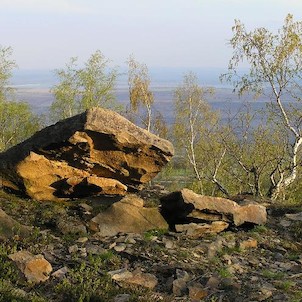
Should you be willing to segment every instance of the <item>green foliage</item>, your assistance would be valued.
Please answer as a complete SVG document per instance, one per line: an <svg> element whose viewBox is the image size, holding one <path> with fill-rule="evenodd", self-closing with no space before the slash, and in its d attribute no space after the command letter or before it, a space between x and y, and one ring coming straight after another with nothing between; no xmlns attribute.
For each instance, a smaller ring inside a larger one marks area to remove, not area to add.
<svg viewBox="0 0 302 302"><path fill-rule="evenodd" d="M39 129L41 121L37 116L33 114L29 105L25 102L19 102L13 101L14 95L14 90L9 86L10 82L9 81L12 75L12 69L16 67L15 62L9 58L12 54L12 49L9 47L5 48L0 46L0 152L22 141L27 138Z"/></svg>
<svg viewBox="0 0 302 302"><path fill-rule="evenodd" d="M148 241L148 240L152 240L153 237L158 237L162 236L166 234L168 230L164 229L152 229L154 230L150 230L144 233L144 239Z"/></svg>
<svg viewBox="0 0 302 302"><path fill-rule="evenodd" d="M156 134L164 138L167 138L168 129L165 122L164 118L160 112L154 109L154 95L150 87L151 80L150 80L148 68L147 68L146 64L139 63L133 56L130 56L127 62L128 66L128 83L129 87L130 107L130 112L128 112L129 118L140 125L142 125L147 131L151 131Z"/></svg>
<svg viewBox="0 0 302 302"><path fill-rule="evenodd" d="M276 280L280 280L284 278L285 274L282 272L278 272L267 270L263 270L262 272L262 276L263 276L269 279Z"/></svg>
<svg viewBox="0 0 302 302"><path fill-rule="evenodd" d="M78 58L71 58L64 69L58 69L55 72L60 82L51 89L55 99L51 106L50 111L51 119L54 121L67 118L84 111L95 106L101 106L107 108L115 107L113 89L115 84L117 73L115 69L108 69L109 62L99 50L93 53L85 64L83 68L78 67Z"/></svg>
<svg viewBox="0 0 302 302"><path fill-rule="evenodd" d="M279 147L279 155L277 159L271 163L270 186L268 195L273 199L277 199L297 178L302 143L301 128L301 88L300 83L302 76L302 22L295 22L292 15L288 14L286 18L283 26L276 35L265 28L257 28L252 31L247 31L244 25L240 21L236 20L233 29L233 36L229 43L233 49L233 54L229 62L229 72L221 77L234 85L235 90L241 95L248 91L253 91L256 96L263 94L268 95L270 102L268 110L271 119L274 124L286 134L286 139L281 143L280 141L276 142L275 146ZM249 65L249 70L241 76L238 75L238 70L242 62ZM285 106L286 101L289 105Z"/></svg>
<svg viewBox="0 0 302 302"><path fill-rule="evenodd" d="M30 106L26 102L2 101L0 104L0 152L19 143L33 134L39 130L41 123L40 119L36 115L32 113Z"/></svg>

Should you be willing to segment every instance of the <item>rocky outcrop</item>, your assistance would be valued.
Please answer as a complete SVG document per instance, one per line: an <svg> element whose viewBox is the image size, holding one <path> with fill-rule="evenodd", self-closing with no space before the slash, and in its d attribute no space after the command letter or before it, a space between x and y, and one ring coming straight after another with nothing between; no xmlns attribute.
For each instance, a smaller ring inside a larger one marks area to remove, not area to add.
<svg viewBox="0 0 302 302"><path fill-rule="evenodd" d="M233 201L228 199L218 197L214 197L199 195L188 189L183 189L183 190L169 194L161 198L161 212L172 228L179 224L200 223L215 221L221 221L238 226L247 223L261 225L266 223L267 217L266 209L265 207L254 202L247 203L240 205ZM207 225L204 230L210 230Z"/></svg>
<svg viewBox="0 0 302 302"><path fill-rule="evenodd" d="M143 200L135 195L132 194L125 197L120 201L115 203L106 210L100 213L90 221L90 228L95 231L98 231L98 237L113 236L121 232L126 233L141 233L153 229L168 229L168 225L159 212L158 208L145 208Z"/></svg>
<svg viewBox="0 0 302 302"><path fill-rule="evenodd" d="M24 142L0 154L0 175L3 186L18 190L37 200L58 200L63 198L82 197L93 195L124 195L129 188L138 189L143 184L151 180L171 158L174 152L172 144L136 126L122 116L110 110L99 108L93 108L81 114L59 122L42 130Z"/></svg>

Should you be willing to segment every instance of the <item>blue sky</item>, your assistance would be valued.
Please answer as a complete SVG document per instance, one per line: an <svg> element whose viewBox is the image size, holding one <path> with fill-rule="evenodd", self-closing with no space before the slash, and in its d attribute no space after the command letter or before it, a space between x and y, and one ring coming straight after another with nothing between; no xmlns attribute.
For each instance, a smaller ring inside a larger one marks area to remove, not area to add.
<svg viewBox="0 0 302 302"><path fill-rule="evenodd" d="M286 13L292 13L296 19L302 20L302 0L105 0L0 0L0 45L13 47L14 57L20 69L53 69L63 67L70 57L78 56L81 61L85 61L91 53L98 49L102 51L106 57L112 60L112 64L122 66L129 55L133 54L140 61L146 63L149 67L226 68L231 51L226 42L231 38L231 28L235 19L240 19L248 29L264 26L273 30L282 26Z"/></svg>

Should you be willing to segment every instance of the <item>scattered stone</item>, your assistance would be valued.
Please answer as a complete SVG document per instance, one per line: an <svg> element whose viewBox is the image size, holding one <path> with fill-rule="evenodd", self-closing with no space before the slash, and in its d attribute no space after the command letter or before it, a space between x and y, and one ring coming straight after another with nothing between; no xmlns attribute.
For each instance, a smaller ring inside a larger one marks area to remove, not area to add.
<svg viewBox="0 0 302 302"><path fill-rule="evenodd" d="M197 301L195 302L200 301L207 297L208 293L208 291L203 288L200 284L196 283L194 283L188 287L189 291L189 298L193 301L191 302Z"/></svg>
<svg viewBox="0 0 302 302"><path fill-rule="evenodd" d="M245 240L241 242L240 241L239 248L243 250L247 249L256 248L257 248L258 244L257 240L252 238L247 239L249 240Z"/></svg>
<svg viewBox="0 0 302 302"><path fill-rule="evenodd" d="M260 225L266 223L267 217L266 209L264 206L251 202L240 205L233 201L228 199L218 197L214 197L199 195L188 189L183 189L182 191L174 192L161 198L161 210L162 214L168 222L171 227L173 227L178 224L188 223L194 221L200 220L201 224L205 221L223 221L232 223L237 226L247 223L251 223Z"/></svg>
<svg viewBox="0 0 302 302"><path fill-rule="evenodd" d="M157 286L158 282L157 278L152 274L147 273L143 273L139 271L138 272L134 272L132 277L125 280L124 280L126 283L133 284L147 288L152 290L153 289Z"/></svg>
<svg viewBox="0 0 302 302"><path fill-rule="evenodd" d="M121 243L116 245L112 248L115 250L115 251L120 252L124 251L127 247L126 244Z"/></svg>
<svg viewBox="0 0 302 302"><path fill-rule="evenodd" d="M193 239L196 239L201 237L205 235L206 234L216 234L221 232L228 228L229 224L227 222L221 221L215 221L210 224L204 223L198 223L180 224L175 225L175 228L177 232L183 232L189 237Z"/></svg>
<svg viewBox="0 0 302 302"><path fill-rule="evenodd" d="M111 271L107 273L111 276L112 280L118 281L122 281L126 279L130 278L134 275L131 272L126 269L118 269L120 270Z"/></svg>
<svg viewBox="0 0 302 302"><path fill-rule="evenodd" d="M91 213L93 211L93 207L85 203L82 203L78 205L86 211L86 212Z"/></svg>
<svg viewBox="0 0 302 302"><path fill-rule="evenodd" d="M98 245L92 244L87 244L86 247L87 254L97 255L102 254L108 251L104 248Z"/></svg>
<svg viewBox="0 0 302 302"><path fill-rule="evenodd" d="M32 230L32 228L21 224L8 215L1 209L0 210L0 239L10 239L15 237L13 236L18 236L25 237L29 236L29 235Z"/></svg>
<svg viewBox="0 0 302 302"><path fill-rule="evenodd" d="M63 278L68 272L68 268L65 266L61 268L52 273L51 276L52 276L59 279Z"/></svg>
<svg viewBox="0 0 302 302"><path fill-rule="evenodd" d="M68 252L71 254L73 254L77 252L78 252L79 248L78 249L78 245L74 244L76 245L73 245L68 248Z"/></svg>
<svg viewBox="0 0 302 302"><path fill-rule="evenodd" d="M158 208L145 208L143 200L135 195L131 194L126 196L120 201L115 203L103 212L100 213L90 221L90 228L93 230L98 229L98 237L114 236L121 232L126 233L141 233L153 229L167 229L168 227L166 222L159 212Z"/></svg>
<svg viewBox="0 0 302 302"><path fill-rule="evenodd" d="M130 300L131 296L130 294L119 294L121 295L117 295L114 299L114 302L128 302Z"/></svg>
<svg viewBox="0 0 302 302"><path fill-rule="evenodd" d="M141 184L147 183L159 173L162 168L171 158L174 152L172 144L143 129L138 127L120 115L107 109L95 107L83 113L61 121L38 132L30 138L18 145L0 154L0 175L3 185L16 188L36 200L55 200L96 195L124 195L129 187L139 188Z"/></svg>
<svg viewBox="0 0 302 302"><path fill-rule="evenodd" d="M86 243L88 241L88 237L81 237L79 238L78 238L76 242L79 243Z"/></svg>
<svg viewBox="0 0 302 302"><path fill-rule="evenodd" d="M209 278L206 284L206 288L207 287L211 289L216 289L218 288L220 283L220 279L216 277L213 276Z"/></svg>
<svg viewBox="0 0 302 302"><path fill-rule="evenodd" d="M174 295L178 297L183 296L185 293L186 295L187 286L187 282L185 280L181 279L176 279L173 281L172 290Z"/></svg>
<svg viewBox="0 0 302 302"><path fill-rule="evenodd" d="M36 283L44 282L49 279L49 275L52 271L52 267L50 263L41 255L35 255L25 250L14 253L8 256L11 260L15 262L17 266L24 275L29 282Z"/></svg>
<svg viewBox="0 0 302 302"><path fill-rule="evenodd" d="M163 238L162 241L167 249L171 249L175 248L175 243L173 241L166 238Z"/></svg>
<svg viewBox="0 0 302 302"><path fill-rule="evenodd" d="M298 212L300 213L290 214L285 214L286 218L287 218L293 221L302 221L302 212Z"/></svg>
<svg viewBox="0 0 302 302"><path fill-rule="evenodd" d="M63 234L72 234L81 235L85 235L87 234L87 230L85 226L81 223L74 221L65 221L67 220L63 218L59 218L57 223L57 227L61 232Z"/></svg>
<svg viewBox="0 0 302 302"><path fill-rule="evenodd" d="M284 219L283 218L280 222L280 225L284 227L288 227L292 224L291 221Z"/></svg>
<svg viewBox="0 0 302 302"><path fill-rule="evenodd" d="M127 269L121 269L114 271L108 272L109 276L110 274L112 279L113 280L127 284L132 284L140 286L151 289L155 288L158 282L157 278L153 275L148 273L143 273L139 270L137 270L133 272L128 271Z"/></svg>

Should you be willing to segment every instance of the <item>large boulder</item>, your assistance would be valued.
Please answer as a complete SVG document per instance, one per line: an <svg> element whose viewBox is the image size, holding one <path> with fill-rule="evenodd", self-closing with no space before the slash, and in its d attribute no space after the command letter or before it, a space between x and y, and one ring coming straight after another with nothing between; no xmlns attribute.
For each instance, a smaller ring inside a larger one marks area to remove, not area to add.
<svg viewBox="0 0 302 302"><path fill-rule="evenodd" d="M223 221L238 226L247 223L261 225L266 223L267 217L266 209L265 207L254 202L246 203L241 205L231 200L224 198L199 195L188 189L183 189L183 190L171 193L161 198L161 212L169 224L173 229L177 224L188 223L203 223L206 221Z"/></svg>
<svg viewBox="0 0 302 302"><path fill-rule="evenodd" d="M106 194L123 195L130 188L136 189L156 176L173 155L173 147L171 143L152 134L136 126L125 118L114 112L103 108L92 108L81 114L59 122L40 131L24 142L0 154L0 184L22 192L34 199L41 200L57 200L63 198L80 197L92 195Z"/></svg>

